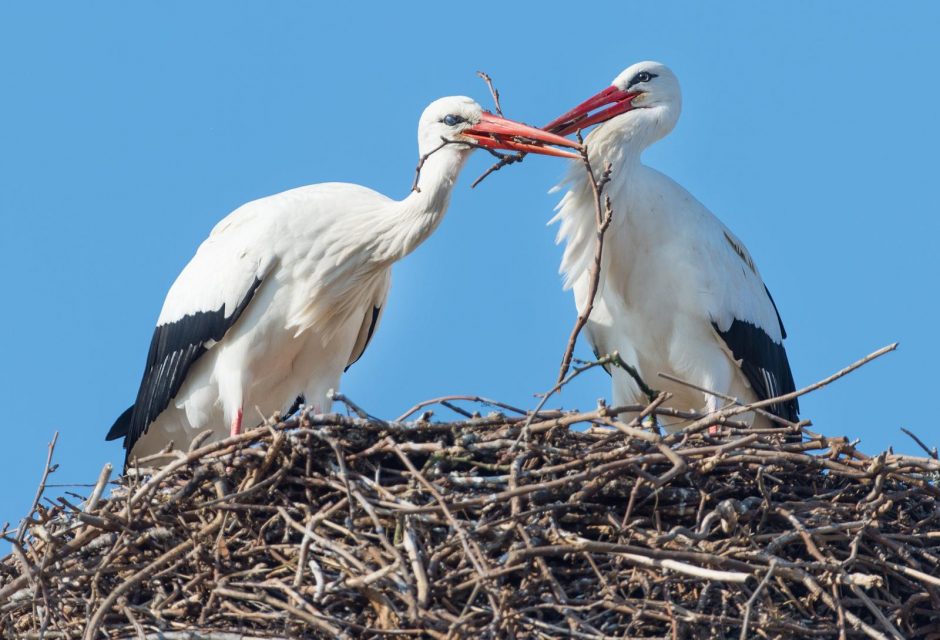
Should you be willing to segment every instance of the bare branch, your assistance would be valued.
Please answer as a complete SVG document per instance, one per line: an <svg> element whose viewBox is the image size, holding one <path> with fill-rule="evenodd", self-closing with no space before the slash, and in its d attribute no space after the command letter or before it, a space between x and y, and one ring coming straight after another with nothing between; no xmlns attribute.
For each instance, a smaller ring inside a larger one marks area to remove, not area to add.
<svg viewBox="0 0 940 640"><path fill-rule="evenodd" d="M404 413L394 420L397 422L404 420L421 409L434 404L442 404L451 408L448 403L457 400L469 401L496 407L510 411L517 414L526 415L527 411L511 405L495 400L484 397L473 395L450 395L431 399L415 404Z"/></svg>
<svg viewBox="0 0 940 640"><path fill-rule="evenodd" d="M441 137L442 143L427 153L421 156L415 170L415 174L411 190L421 193L418 184L421 170L428 158L446 146L457 144L484 150L491 155L497 158L501 162L510 157L487 147L484 147L470 140L454 140ZM507 163L510 164L515 161L511 161Z"/></svg>
<svg viewBox="0 0 940 640"><path fill-rule="evenodd" d="M938 451L936 447L929 448L921 439L908 429L901 427L901 431L908 435L910 437L929 455L935 460L940 459L938 456Z"/></svg>
<svg viewBox="0 0 940 640"><path fill-rule="evenodd" d="M15 539L17 544L22 543L29 521L39 505L46 488L46 485L49 475L56 470L57 466L52 464L52 460L58 436L58 431L56 431L48 446L47 456L40 482L28 515L24 518L19 527Z"/></svg>
<svg viewBox="0 0 940 640"><path fill-rule="evenodd" d="M496 113L501 116L503 116L503 114L500 103L500 96L499 92L495 87L490 76L486 73L482 71L477 71L477 75L484 80L488 87L492 96L494 102Z"/></svg>
<svg viewBox="0 0 940 640"><path fill-rule="evenodd" d="M624 361L617 351L612 354L614 364L625 371L636 383L641 391L651 402L659 395L659 391L650 387L643 379L635 367Z"/></svg>
<svg viewBox="0 0 940 640"><path fill-rule="evenodd" d="M676 376L662 372L657 372L658 376L676 383L699 391L707 395L711 395L722 399L732 403L738 406L742 406L745 404L735 397L706 388L692 383ZM789 427L794 427L797 423L791 422L777 415L763 409L756 409L755 412L767 418L771 421Z"/></svg>
<svg viewBox="0 0 940 640"><path fill-rule="evenodd" d="M506 155L497 162L490 166L487 170L474 180L470 188L474 188L492 173L499 170L503 167L522 161L527 154L524 152L514 152L516 153Z"/></svg>
<svg viewBox="0 0 940 640"><path fill-rule="evenodd" d="M441 144L419 158L419 160L415 170L415 174L412 186L411 191L416 192L420 192L418 185L421 170L429 157L449 144L454 144L457 142L443 138Z"/></svg>
<svg viewBox="0 0 940 640"><path fill-rule="evenodd" d="M744 411L752 410L786 402L799 397L823 387L848 374L866 364L896 349L900 343L896 342L881 348L826 378L804 388L785 394L743 406ZM738 409L737 413L744 412Z"/></svg>
<svg viewBox="0 0 940 640"><path fill-rule="evenodd" d="M587 303L579 315L569 337L567 345L561 363L557 380L562 381L567 373L579 334L589 318L592 311L600 280L604 241L604 236L612 221L613 211L609 197L603 198L603 189L610 179L612 164L608 163L601 177L597 179L590 162L587 149L582 143L581 156L593 192L597 226L594 257L589 270L590 283L588 292ZM647 393L651 400L656 395ZM579 141L583 142L579 133Z"/></svg>
<svg viewBox="0 0 940 640"><path fill-rule="evenodd" d="M772 577L777 567L777 560L772 560L768 570L764 577L746 603L742 626L740 636L740 640L747 640L748 636L747 634L752 612L752 608L758 597Z"/></svg>

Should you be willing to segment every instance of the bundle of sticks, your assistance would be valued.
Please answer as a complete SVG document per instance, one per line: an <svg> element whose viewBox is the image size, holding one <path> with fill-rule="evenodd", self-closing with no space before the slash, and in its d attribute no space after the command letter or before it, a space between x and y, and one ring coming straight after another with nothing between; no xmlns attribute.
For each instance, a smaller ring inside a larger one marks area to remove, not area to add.
<svg viewBox="0 0 940 640"><path fill-rule="evenodd" d="M0 562L0 638L147 638L225 640L256 638L728 638L940 638L940 464L934 456L864 455L847 438L828 438L803 429L803 442L793 442L793 428L754 430L721 416L680 434L668 435L640 427L644 407L606 407L581 413L560 411L472 413L445 402L467 416L456 422L435 422L427 412L410 421L381 421L362 413L318 415L304 413L177 455L163 468L133 467L107 493L105 472L88 498L65 496L38 503L18 534L6 533L14 552Z"/></svg>

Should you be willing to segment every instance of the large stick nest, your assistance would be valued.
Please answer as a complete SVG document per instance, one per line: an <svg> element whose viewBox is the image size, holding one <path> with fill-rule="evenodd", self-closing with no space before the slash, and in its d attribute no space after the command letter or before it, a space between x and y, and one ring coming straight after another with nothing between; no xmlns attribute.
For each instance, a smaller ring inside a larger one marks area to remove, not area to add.
<svg viewBox="0 0 940 640"><path fill-rule="evenodd" d="M658 437L601 408L586 414L544 412L533 418L491 415L454 423L392 423L333 415L297 417L183 454L160 472L128 473L107 499L51 501L33 511L24 539L0 565L0 626L2 638L377 638L405 636L447 638L940 637L940 517L937 460L884 453L874 458L858 452L847 439L804 434L808 441L788 444L782 432L753 432L726 425L713 437L701 432Z"/></svg>

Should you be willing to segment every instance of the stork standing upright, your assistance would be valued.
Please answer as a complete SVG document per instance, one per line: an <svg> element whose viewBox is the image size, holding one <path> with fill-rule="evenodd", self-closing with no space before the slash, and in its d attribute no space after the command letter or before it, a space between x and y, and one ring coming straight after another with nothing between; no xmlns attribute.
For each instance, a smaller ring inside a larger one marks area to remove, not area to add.
<svg viewBox="0 0 940 640"><path fill-rule="evenodd" d="M156 454L171 442L184 450L198 432L213 428L215 438L240 432L245 409L265 415L288 408L298 395L323 412L330 409L329 389L338 389L341 373L361 356L378 325L390 284L390 267L424 241L441 222L460 170L474 146L576 157L544 144L578 147L567 139L490 114L468 97L440 98L425 109L419 121L418 140L422 162L415 190L399 202L362 186L343 183L325 183L298 188L247 203L219 222L171 287L158 320L135 403L117 419L106 439L123 438L128 457Z"/></svg>
<svg viewBox="0 0 940 640"><path fill-rule="evenodd" d="M584 141L592 167L613 166L606 192L612 202L613 218L605 238L601 275L593 311L584 329L597 354L617 352L650 385L673 393L672 408L714 411L726 401L721 397L657 376L660 371L711 391L747 402L772 398L794 390L794 381L783 343L786 334L775 304L744 244L713 214L675 181L640 162L643 150L672 131L681 111L681 94L676 76L662 63L642 62L630 66L614 79L612 85L545 126L546 130L563 135L597 124ZM577 309L582 313L589 303L589 266L593 260L596 223L592 187L580 163L574 164L564 183L570 187L557 206L553 222L560 222L557 241L566 243L561 268L567 288L573 288ZM645 399L634 379L621 369L612 369L614 403L631 404ZM795 399L766 407L774 414L789 421L798 420L798 403Z"/></svg>

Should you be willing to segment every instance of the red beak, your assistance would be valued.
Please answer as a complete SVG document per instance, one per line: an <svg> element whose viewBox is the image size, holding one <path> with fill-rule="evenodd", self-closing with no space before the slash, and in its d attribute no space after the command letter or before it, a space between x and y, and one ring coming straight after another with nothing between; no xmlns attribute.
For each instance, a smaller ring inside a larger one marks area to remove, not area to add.
<svg viewBox="0 0 940 640"><path fill-rule="evenodd" d="M577 158L581 156L544 145L555 145L578 149L580 145L559 135L484 112L479 122L468 129L463 131L462 135L472 138L479 146L494 149L500 149L571 158Z"/></svg>
<svg viewBox="0 0 940 640"><path fill-rule="evenodd" d="M546 125L545 130L563 136L607 120L633 109L632 100L640 93L623 91L614 86L610 86ZM590 112L610 104L614 105L590 115Z"/></svg>

